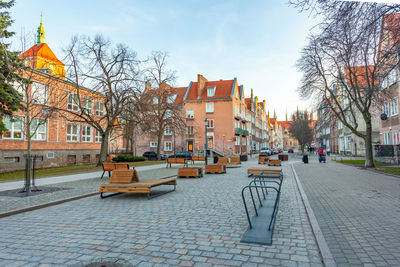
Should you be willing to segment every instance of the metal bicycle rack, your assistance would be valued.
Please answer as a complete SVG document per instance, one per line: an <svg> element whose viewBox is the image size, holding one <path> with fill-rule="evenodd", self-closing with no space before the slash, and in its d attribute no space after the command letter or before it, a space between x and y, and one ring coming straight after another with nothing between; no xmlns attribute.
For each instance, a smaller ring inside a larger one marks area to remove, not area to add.
<svg viewBox="0 0 400 267"><path fill-rule="evenodd" d="M272 176L262 173L260 175L256 175L250 183L242 189L242 198L249 226L248 228L242 237L241 242L246 243L253 243L271 245L272 243L272 235L274 228L279 202L283 177L282 175L276 176ZM254 212L254 216L251 220L250 216L250 212ZM249 198L246 202L246 193L248 192ZM249 206L247 202L251 202Z"/></svg>

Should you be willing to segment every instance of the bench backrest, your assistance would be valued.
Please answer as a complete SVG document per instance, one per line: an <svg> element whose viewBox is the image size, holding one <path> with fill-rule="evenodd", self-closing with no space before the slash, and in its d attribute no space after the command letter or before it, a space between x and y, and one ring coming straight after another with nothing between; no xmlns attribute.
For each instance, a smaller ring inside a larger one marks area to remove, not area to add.
<svg viewBox="0 0 400 267"><path fill-rule="evenodd" d="M183 158L168 158L167 161L167 163L180 163L184 164L185 163L185 159Z"/></svg>
<svg viewBox="0 0 400 267"><path fill-rule="evenodd" d="M231 163L240 163L241 162L240 157L231 157L230 159Z"/></svg>
<svg viewBox="0 0 400 267"><path fill-rule="evenodd" d="M125 163L114 163L115 167L115 169L129 169L129 164Z"/></svg>
<svg viewBox="0 0 400 267"><path fill-rule="evenodd" d="M103 165L103 170L106 171L113 171L115 168L115 164L113 163L105 163L101 164Z"/></svg>
<svg viewBox="0 0 400 267"><path fill-rule="evenodd" d="M113 171L111 177L109 181L110 185L112 183L130 183L139 182L139 179L137 173L135 169L119 169Z"/></svg>
<svg viewBox="0 0 400 267"><path fill-rule="evenodd" d="M193 156L192 159L194 161L205 161L205 157L203 156Z"/></svg>
<svg viewBox="0 0 400 267"><path fill-rule="evenodd" d="M218 159L218 164L228 164L228 158L221 157L219 158Z"/></svg>

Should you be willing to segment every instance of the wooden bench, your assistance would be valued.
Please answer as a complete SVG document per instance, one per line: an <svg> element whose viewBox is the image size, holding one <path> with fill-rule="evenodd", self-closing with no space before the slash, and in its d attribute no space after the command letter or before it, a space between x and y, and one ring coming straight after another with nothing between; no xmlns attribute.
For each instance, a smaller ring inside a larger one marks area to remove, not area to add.
<svg viewBox="0 0 400 267"><path fill-rule="evenodd" d="M265 176L278 177L282 176L282 168L274 167L267 168L257 167L251 167L253 168L248 168L247 173L248 173L248 177L259 176Z"/></svg>
<svg viewBox="0 0 400 267"><path fill-rule="evenodd" d="M205 173L209 174L210 173L218 173L223 174L221 173L226 173L226 165L218 164L214 165L206 165L205 168Z"/></svg>
<svg viewBox="0 0 400 267"><path fill-rule="evenodd" d="M203 156L192 156L192 161L205 161L205 157Z"/></svg>
<svg viewBox="0 0 400 267"><path fill-rule="evenodd" d="M269 160L268 165L269 166L281 166L281 160Z"/></svg>
<svg viewBox="0 0 400 267"><path fill-rule="evenodd" d="M267 164L269 160L269 157L267 156L259 156L258 163L259 164Z"/></svg>
<svg viewBox="0 0 400 267"><path fill-rule="evenodd" d="M125 163L108 163L104 162L103 164L102 162L103 172L101 178L102 179L104 175L105 172L108 172L110 178L111 176L111 172L117 169L129 169L129 164Z"/></svg>
<svg viewBox="0 0 400 267"><path fill-rule="evenodd" d="M183 164L185 168L186 167L188 166L187 162L185 158L168 158L167 161L167 166L166 166L167 168L169 164L170 169L172 166L170 165L175 164Z"/></svg>
<svg viewBox="0 0 400 267"><path fill-rule="evenodd" d="M197 167L192 167L190 168L179 168L178 171L178 177L181 178L198 178L203 177L203 168Z"/></svg>
<svg viewBox="0 0 400 267"><path fill-rule="evenodd" d="M101 198L109 197L115 195L123 193L146 193L149 200L150 199L170 192L175 191L177 183L175 178L170 178L176 176L171 176L152 180L140 181L137 173L135 169L125 170L118 169L112 172L112 174L108 184L101 185L99 190ZM151 189L161 185L173 185L175 189L156 194L156 195L151 196ZM105 196L104 197L104 193L114 193L109 195Z"/></svg>
<svg viewBox="0 0 400 267"><path fill-rule="evenodd" d="M230 160L230 165L241 165L241 162L240 157L231 157Z"/></svg>

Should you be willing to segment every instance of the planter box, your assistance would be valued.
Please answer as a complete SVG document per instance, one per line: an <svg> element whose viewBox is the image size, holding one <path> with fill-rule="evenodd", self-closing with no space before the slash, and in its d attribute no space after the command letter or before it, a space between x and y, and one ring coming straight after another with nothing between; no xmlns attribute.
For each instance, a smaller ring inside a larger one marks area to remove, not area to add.
<svg viewBox="0 0 400 267"><path fill-rule="evenodd" d="M278 155L278 159L282 161L288 161L288 155L286 154L280 154L282 155Z"/></svg>
<svg viewBox="0 0 400 267"><path fill-rule="evenodd" d="M269 160L269 157L267 156L260 156L258 160L258 164L267 164Z"/></svg>
<svg viewBox="0 0 400 267"><path fill-rule="evenodd" d="M206 165L205 169L205 173L226 173L226 165L216 164L218 165Z"/></svg>
<svg viewBox="0 0 400 267"><path fill-rule="evenodd" d="M281 166L281 160L269 160L268 165L271 166Z"/></svg>
<svg viewBox="0 0 400 267"><path fill-rule="evenodd" d="M178 177L181 178L198 178L203 177L203 168L179 168L178 171Z"/></svg>

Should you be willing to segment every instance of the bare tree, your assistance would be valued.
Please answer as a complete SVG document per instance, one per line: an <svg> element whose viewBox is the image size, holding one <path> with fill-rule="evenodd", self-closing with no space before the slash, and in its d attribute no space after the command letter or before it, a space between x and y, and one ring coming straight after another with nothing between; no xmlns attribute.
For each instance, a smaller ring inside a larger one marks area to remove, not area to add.
<svg viewBox="0 0 400 267"><path fill-rule="evenodd" d="M299 111L299 110L294 114L292 115L292 119L293 121L290 126L289 130L292 136L298 140L303 152L304 152L305 145L310 145L313 140L314 135L312 127L310 126L312 122L309 115L307 111Z"/></svg>
<svg viewBox="0 0 400 267"><path fill-rule="evenodd" d="M70 45L66 50L66 61L68 69L67 74L67 78L74 83L75 90L75 94L69 97L69 101L73 101L78 108L74 109L62 108L67 115L69 120L75 122L85 123L94 128L101 137L101 147L98 165L106 160L108 141L120 119L121 114L126 106L139 90L140 83L140 79L139 61L135 52L125 45L119 44L114 46L101 35L97 35L93 38L89 37L73 37ZM93 98L96 102L96 112L93 112Z"/></svg>
<svg viewBox="0 0 400 267"><path fill-rule="evenodd" d="M161 143L166 127L170 127L172 131L176 133L185 131L185 121L183 111L183 106L176 103L178 93L170 85L176 80L175 71L168 69L167 64L168 53L157 51L159 52L153 52L148 62L150 66L146 69L145 74L147 78L146 85L140 100L141 106L141 130L146 133L157 136L157 156L159 161L160 159Z"/></svg>
<svg viewBox="0 0 400 267"><path fill-rule="evenodd" d="M391 34L382 34L390 30L396 37L400 28L399 21L395 22L398 26L393 28L393 22L388 30L383 22L387 15L391 14L399 9L399 5L390 5L371 3L322 1L326 10L321 13L324 17L324 22L319 25L319 33L309 36L307 45L303 48L300 58L297 63L298 69L304 73L299 89L300 95L304 98L314 97L317 103L325 102L335 115L351 132L365 141L366 156L365 167L374 167L372 151L372 116L381 100L387 92L383 92L380 85L384 74L398 64L397 60L392 60L397 50L398 42L390 42ZM382 43L387 44L387 50L384 54L379 50ZM359 129L359 123L364 124L365 132Z"/></svg>

